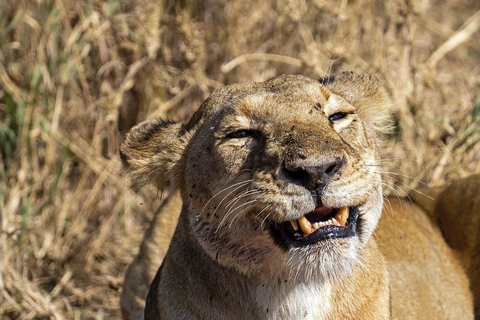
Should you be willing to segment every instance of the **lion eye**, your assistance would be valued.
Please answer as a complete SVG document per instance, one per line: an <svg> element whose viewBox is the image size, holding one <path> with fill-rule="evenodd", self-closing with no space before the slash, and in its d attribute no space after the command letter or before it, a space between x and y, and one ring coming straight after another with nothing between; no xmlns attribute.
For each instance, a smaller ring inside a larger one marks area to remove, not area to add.
<svg viewBox="0 0 480 320"><path fill-rule="evenodd" d="M226 138L230 138L239 139L243 138L254 137L258 136L258 131L254 130L239 130L228 134L227 136L226 134Z"/></svg>
<svg viewBox="0 0 480 320"><path fill-rule="evenodd" d="M329 116L329 121L331 122L339 120L345 118L348 114L344 112L337 112L339 113L335 113Z"/></svg>

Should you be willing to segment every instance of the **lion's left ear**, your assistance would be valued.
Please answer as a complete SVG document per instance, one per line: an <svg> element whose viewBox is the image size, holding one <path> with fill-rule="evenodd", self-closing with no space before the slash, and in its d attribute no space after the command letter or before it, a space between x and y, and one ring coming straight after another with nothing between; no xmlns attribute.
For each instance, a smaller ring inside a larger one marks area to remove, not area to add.
<svg viewBox="0 0 480 320"><path fill-rule="evenodd" d="M392 103L389 95L377 77L371 74L356 74L352 72L342 72L333 76L321 79L319 82L334 93L342 97L355 107L357 107L358 113L364 121L368 123L372 129L379 133L388 133L391 129L391 123Z"/></svg>
<svg viewBox="0 0 480 320"><path fill-rule="evenodd" d="M127 176L132 186L139 187L150 184L162 189L166 184L171 183L175 186L178 178L177 172L188 140L184 125L176 122L159 119L142 122L130 130L125 140L120 147L120 156L127 172Z"/></svg>

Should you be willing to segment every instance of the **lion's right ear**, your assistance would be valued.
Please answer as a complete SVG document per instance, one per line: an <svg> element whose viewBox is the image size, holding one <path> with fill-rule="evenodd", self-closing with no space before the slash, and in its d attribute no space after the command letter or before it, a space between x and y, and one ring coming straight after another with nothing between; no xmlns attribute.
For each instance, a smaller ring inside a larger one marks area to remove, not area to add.
<svg viewBox="0 0 480 320"><path fill-rule="evenodd" d="M167 121L159 119L144 121L130 130L125 140L120 147L120 156L127 172L127 176L130 182L133 187L141 187L150 183L160 189L169 183L177 184L174 180L175 173L181 160L187 142L186 131L182 124L171 121Z"/></svg>

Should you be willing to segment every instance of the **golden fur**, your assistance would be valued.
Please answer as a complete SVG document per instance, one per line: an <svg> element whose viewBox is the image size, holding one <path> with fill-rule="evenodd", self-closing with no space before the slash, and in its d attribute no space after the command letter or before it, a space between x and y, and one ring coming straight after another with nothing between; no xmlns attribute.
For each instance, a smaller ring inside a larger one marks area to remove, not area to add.
<svg viewBox="0 0 480 320"><path fill-rule="evenodd" d="M418 190L418 192L412 192L410 196L428 215L433 222L438 225L447 243L454 251L460 259L461 264L466 270L470 283L470 287L473 293L476 319L480 319L480 238L479 234L480 228L480 174L476 174L452 183L448 186L444 188L427 188Z"/></svg>
<svg viewBox="0 0 480 320"><path fill-rule="evenodd" d="M169 183L172 195L179 190L183 206L173 200L167 203L156 218L142 245L141 252L127 272L122 301L124 318L138 319L145 295L145 285L151 282L154 268L162 265L149 290L145 315L147 319L360 319L451 318L466 319L473 318L472 298L465 273L435 224L415 205L392 199L387 202L383 219L379 222L383 204L380 173L375 172L379 134L388 129L390 101L385 91L374 76L343 73L318 81L300 76L281 76L263 83L236 84L222 88L205 101L187 125L156 120L144 123L132 129L121 149L121 155L131 181L136 185L153 184L159 187ZM278 231L285 222L297 219L323 206L331 208L349 208L359 214L348 224L355 230L354 235L338 237L332 233L315 243L298 245ZM166 249L179 214L178 223L167 253ZM381 226L374 235L377 222Z"/></svg>
<svg viewBox="0 0 480 320"><path fill-rule="evenodd" d="M129 266L126 272L121 299L122 315L124 319L144 319L145 300L151 283L167 251L177 223L182 201L178 195L175 196L169 195L164 200L157 214L155 215L149 228L146 232L138 254Z"/></svg>

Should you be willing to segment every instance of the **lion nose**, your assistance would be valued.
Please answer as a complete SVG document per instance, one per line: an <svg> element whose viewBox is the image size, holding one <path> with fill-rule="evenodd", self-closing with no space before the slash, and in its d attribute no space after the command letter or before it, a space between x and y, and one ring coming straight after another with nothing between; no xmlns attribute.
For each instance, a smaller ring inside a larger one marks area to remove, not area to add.
<svg viewBox="0 0 480 320"><path fill-rule="evenodd" d="M302 159L290 161L286 161L284 165L285 171L288 178L292 182L298 185L304 186L305 188L313 190L318 188L325 184L332 176L340 170L344 163L344 158L332 157L320 157L322 158L310 159Z"/></svg>

